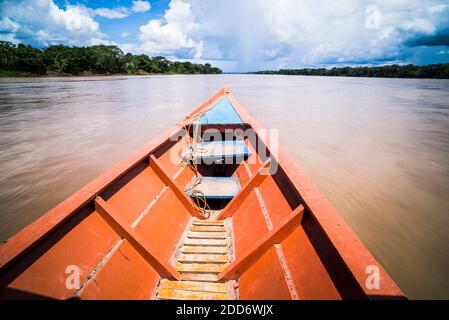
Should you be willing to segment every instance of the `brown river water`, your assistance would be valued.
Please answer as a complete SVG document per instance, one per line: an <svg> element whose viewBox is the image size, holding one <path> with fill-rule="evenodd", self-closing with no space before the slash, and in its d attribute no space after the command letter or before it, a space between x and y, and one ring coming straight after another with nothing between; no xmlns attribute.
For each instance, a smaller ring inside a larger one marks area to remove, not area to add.
<svg viewBox="0 0 449 320"><path fill-rule="evenodd" d="M0 240L5 240L156 135L175 123L223 85L231 85L234 94L265 127L278 129L281 144L329 199L356 233L410 298L449 298L449 80L382 79L241 75L110 77L85 78L0 79Z"/></svg>

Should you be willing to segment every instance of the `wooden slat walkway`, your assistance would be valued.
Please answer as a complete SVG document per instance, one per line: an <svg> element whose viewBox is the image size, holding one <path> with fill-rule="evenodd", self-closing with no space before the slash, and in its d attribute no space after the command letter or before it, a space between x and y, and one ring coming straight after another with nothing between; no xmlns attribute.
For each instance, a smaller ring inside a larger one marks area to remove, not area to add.
<svg viewBox="0 0 449 320"><path fill-rule="evenodd" d="M206 221L194 220L191 225L189 231L181 249L181 252L175 264L175 268L182 276L181 281L173 281L166 279L162 279L156 298L166 300L228 300L234 298L232 283L224 282L217 282L217 275L227 267L230 263L228 234L224 225L224 221Z"/></svg>

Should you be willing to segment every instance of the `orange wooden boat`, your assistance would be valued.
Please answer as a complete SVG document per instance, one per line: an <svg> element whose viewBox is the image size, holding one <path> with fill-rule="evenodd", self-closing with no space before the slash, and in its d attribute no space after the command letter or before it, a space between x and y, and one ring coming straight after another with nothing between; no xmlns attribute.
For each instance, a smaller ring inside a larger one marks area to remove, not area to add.
<svg viewBox="0 0 449 320"><path fill-rule="evenodd" d="M262 134L262 128L231 94L229 88L223 88L178 124L84 187L5 242L0 246L0 298L5 299L281 299L352 299L405 298L402 292L329 203L284 151ZM247 132L255 132L256 139L250 138ZM216 132L208 138L204 136L207 131Z"/></svg>

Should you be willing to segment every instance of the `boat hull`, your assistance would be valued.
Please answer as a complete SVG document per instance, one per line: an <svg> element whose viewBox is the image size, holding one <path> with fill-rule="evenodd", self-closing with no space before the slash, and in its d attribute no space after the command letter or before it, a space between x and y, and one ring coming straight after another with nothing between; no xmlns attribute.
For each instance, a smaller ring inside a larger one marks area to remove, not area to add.
<svg viewBox="0 0 449 320"><path fill-rule="evenodd" d="M0 246L0 298L7 299L161 299L167 298L194 299L391 299L405 298L403 293L326 199L282 148L261 133L265 130L242 106L227 88L223 88L195 110L179 124L169 129L108 171L81 189ZM205 123L202 130L213 129L223 134L228 130L249 130L255 133L257 143L244 139L250 151L244 159L226 167L216 163L193 170L181 161L185 146L182 137L195 138L189 128L198 114L203 114L222 100L226 99L243 123ZM207 220L196 198L184 190L200 170L203 175L218 173L235 178L240 189L227 196L226 201L210 202L216 206Z"/></svg>

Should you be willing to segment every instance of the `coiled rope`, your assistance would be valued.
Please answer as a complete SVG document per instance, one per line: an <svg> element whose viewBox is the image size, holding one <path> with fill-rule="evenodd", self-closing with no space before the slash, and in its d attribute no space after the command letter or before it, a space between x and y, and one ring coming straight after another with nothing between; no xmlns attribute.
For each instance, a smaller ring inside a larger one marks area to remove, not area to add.
<svg viewBox="0 0 449 320"><path fill-rule="evenodd" d="M192 196L195 200L197 207L203 216L207 219L209 219L211 214L211 209L207 202L205 194L200 190L197 189L202 181L202 176L199 174L196 161L195 162L194 154L203 153L207 151L197 146L197 141L204 142L200 135L200 129L201 125L199 121L205 114L208 110L208 109L192 116L188 116L184 119L192 119L186 124L181 124L186 132L185 136L183 137L184 147L182 150L187 150L186 154L181 154L181 165L184 167L189 167L195 173L195 180L185 189L185 193L190 191ZM192 139L190 139L190 131L193 125L193 130ZM198 124L194 125L197 120Z"/></svg>

